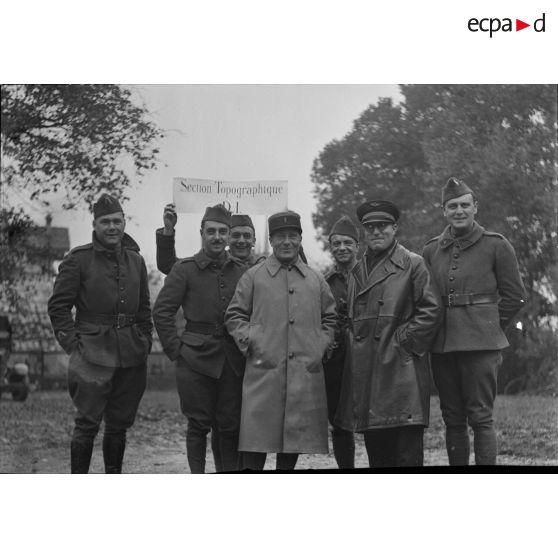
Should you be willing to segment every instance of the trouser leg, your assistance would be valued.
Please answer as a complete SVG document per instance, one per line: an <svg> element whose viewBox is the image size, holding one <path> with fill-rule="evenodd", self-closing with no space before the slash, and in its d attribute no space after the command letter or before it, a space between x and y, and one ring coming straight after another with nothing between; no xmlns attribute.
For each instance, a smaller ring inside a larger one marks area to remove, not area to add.
<svg viewBox="0 0 558 558"><path fill-rule="evenodd" d="M238 470L239 462L239 456L238 449L242 392L242 377L237 375L226 359L224 364L222 374L218 381L218 391L216 409L216 420L219 432L219 449L221 458L221 462L223 471L233 471Z"/></svg>
<svg viewBox="0 0 558 558"><path fill-rule="evenodd" d="M259 452L240 452L240 470L251 470L256 471L263 470L265 465L267 454Z"/></svg>
<svg viewBox="0 0 558 558"><path fill-rule="evenodd" d="M207 435L215 421L215 413L217 397L217 380L190 370L183 359L179 357L176 368L177 385L182 412L188 419L186 438L187 459L192 473L205 473L207 440Z"/></svg>
<svg viewBox="0 0 558 558"><path fill-rule="evenodd" d="M211 431L211 447L214 459L215 469L218 473L223 471L222 456L220 447L221 443L219 434L218 425L214 424Z"/></svg>
<svg viewBox="0 0 558 558"><path fill-rule="evenodd" d="M355 447L354 436L352 432L344 430L334 427L332 433L332 442L334 455L339 468L340 469L354 469L355 465L354 463L355 459Z"/></svg>
<svg viewBox="0 0 558 558"><path fill-rule="evenodd" d="M372 468L379 468L394 467L397 465L396 456L396 440L394 435L389 431L393 429L375 429L364 432L364 437L365 445L368 456L369 466Z"/></svg>
<svg viewBox="0 0 558 558"><path fill-rule="evenodd" d="M423 439L424 435L424 426L420 425L415 425L396 428L394 434L396 437L396 467L419 467L423 466L424 462Z"/></svg>
<svg viewBox="0 0 558 558"><path fill-rule="evenodd" d="M276 456L276 470L294 470L298 459L299 455L298 453L278 453Z"/></svg>
<svg viewBox="0 0 558 558"><path fill-rule="evenodd" d="M91 459L94 441L100 425L110 390L113 369L91 364L84 360L78 351L74 351L70 357L68 371L68 389L76 410L74 427L70 447L71 473L88 473Z"/></svg>
<svg viewBox="0 0 558 558"><path fill-rule="evenodd" d="M493 411L497 388L497 372L502 360L501 351L475 351L461 354L460 364L462 368L463 385L462 386L469 425L473 428L475 461L476 465L495 465L497 456L497 441L493 418Z"/></svg>
<svg viewBox="0 0 558 558"><path fill-rule="evenodd" d="M467 413L465 399L462 388L463 384L462 370L459 364L459 358L462 353L446 353L442 354L434 353L432 357L432 364L433 378L439 394L440 406L446 429L446 447L450 466L464 466L469 464L470 447L467 420Z"/></svg>
<svg viewBox="0 0 558 558"><path fill-rule="evenodd" d="M126 443L126 432L134 423L138 408L146 387L146 362L134 367L119 368L115 370L112 381L112 386L104 413L105 427L103 439L103 453L105 472L113 474L122 472L122 466Z"/></svg>

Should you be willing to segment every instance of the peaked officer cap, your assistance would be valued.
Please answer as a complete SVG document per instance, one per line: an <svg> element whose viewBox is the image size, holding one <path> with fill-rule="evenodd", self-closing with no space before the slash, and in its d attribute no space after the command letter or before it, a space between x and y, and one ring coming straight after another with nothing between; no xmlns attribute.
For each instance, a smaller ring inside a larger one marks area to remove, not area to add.
<svg viewBox="0 0 558 558"><path fill-rule="evenodd" d="M392 202L381 200L373 200L363 203L358 207L356 212L360 222L363 224L373 222L385 222L396 223L400 216L400 211Z"/></svg>
<svg viewBox="0 0 558 558"><path fill-rule="evenodd" d="M106 193L101 195L97 202L93 206L93 210L94 218L96 219L102 216L118 212L123 212L122 206L116 198Z"/></svg>
<svg viewBox="0 0 558 558"><path fill-rule="evenodd" d="M456 178L451 177L442 189L442 207L449 200L460 197L466 194L472 194L473 198L475 198L474 192L469 188L465 182Z"/></svg>
<svg viewBox="0 0 558 558"><path fill-rule="evenodd" d="M202 226L205 221L213 221L221 223L227 225L230 229L231 225L231 214L222 204L218 204L211 207L207 207L204 215L202 219Z"/></svg>
<svg viewBox="0 0 558 558"><path fill-rule="evenodd" d="M293 211L282 212L277 213L269 217L268 222L269 235L271 236L278 230L289 228L293 228L297 230L302 234L300 215Z"/></svg>
<svg viewBox="0 0 558 558"><path fill-rule="evenodd" d="M253 223L249 215L239 214L233 214L231 221L231 228L241 226L248 226L255 230Z"/></svg>
<svg viewBox="0 0 558 558"><path fill-rule="evenodd" d="M328 237L330 241L333 235L343 235L351 237L358 242L359 235L358 230L356 226L351 219L347 216L342 216L333 226L330 233Z"/></svg>

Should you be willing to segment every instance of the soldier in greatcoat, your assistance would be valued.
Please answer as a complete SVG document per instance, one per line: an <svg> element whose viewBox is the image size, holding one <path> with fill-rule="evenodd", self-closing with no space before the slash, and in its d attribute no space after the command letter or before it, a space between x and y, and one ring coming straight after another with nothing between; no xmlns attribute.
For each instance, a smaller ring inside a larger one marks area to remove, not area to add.
<svg viewBox="0 0 558 558"><path fill-rule="evenodd" d="M104 193L93 207L93 243L74 248L62 261L48 305L48 311L56 337L62 347L70 356L68 372L68 388L76 409L75 423L71 443L71 473L88 473L94 440L103 418L105 425L102 448L106 473L121 473L127 430L133 424L140 401L146 386L146 361L152 342L152 327L147 274L145 263L134 240L125 233L125 220L121 204L114 198ZM72 308L76 309L75 320L72 316Z"/></svg>
<svg viewBox="0 0 558 558"><path fill-rule="evenodd" d="M239 279L246 267L229 256L225 249L228 242L232 216L221 204L206 209L201 228L202 249L194 256L177 261L168 275L154 305L153 314L155 325L165 353L176 365L177 386L183 414L188 418L186 441L188 462L192 473L204 473L207 436L213 426L219 430L222 470L234 470L237 466L237 454L242 378L232 367L230 359L226 358L226 332L223 324L225 312ZM181 306L186 321L184 332L179 336L176 325L175 315Z"/></svg>
<svg viewBox="0 0 558 558"><path fill-rule="evenodd" d="M322 360L327 347L332 343L336 318L335 301L324 278L302 261L298 251L303 236L298 213L289 211L273 215L268 220L270 240L274 253L266 260L249 269L241 278L226 314L226 327L247 359L243 385L239 448L243 468L259 470L264 468L267 453L277 453L277 469L295 469L299 453L328 453L327 406Z"/></svg>
<svg viewBox="0 0 558 558"><path fill-rule="evenodd" d="M329 248L335 262L334 267L325 274L325 279L329 286L335 299L338 318L334 343L324 359L324 368L328 409L328 418L332 427L332 438L333 452L339 469L354 469L355 451L354 436L352 432L338 427L334 422L339 400L347 346L348 315L347 311L348 277L357 260L359 234L356 226L349 217L343 215L333 226L329 235Z"/></svg>
<svg viewBox="0 0 558 558"><path fill-rule="evenodd" d="M348 288L349 346L342 382L341 394L335 420L338 427L355 432L363 432L370 467L398 467L421 466L423 462L423 434L429 420L430 376L428 349L438 324L439 308L428 271L422 257L404 248L396 239L400 211L392 202L380 200L373 200L359 205L357 215L363 226L367 249L361 260L350 271Z"/></svg>
<svg viewBox="0 0 558 558"><path fill-rule="evenodd" d="M430 269L434 284L443 308L443 321L432 347L432 364L434 381L439 392L442 414L446 427L446 445L450 465L468 465L470 450L468 426L473 429L475 461L477 465L495 465L497 455L497 442L493 422L493 409L497 385L497 371L502 359L500 351L509 345L504 331L524 303L525 293L513 247L501 234L487 231L475 221L478 205L474 192L461 180L451 177L442 190L442 203L444 215L448 224L443 233L427 242L424 249L424 258Z"/></svg>
<svg viewBox="0 0 558 558"><path fill-rule="evenodd" d="M256 239L254 225L249 215L243 214L232 214L231 219L231 226L229 238L229 248L228 252L231 258L236 260L242 265L249 267L263 260L265 256L255 257L254 248ZM177 222L177 214L174 204L167 204L164 209L163 216L163 227L156 230L156 257L158 270L167 275L178 260L175 249L175 229ZM237 375L242 376L246 361L229 335L225 331L225 336L223 340L225 352L230 364ZM211 444L216 472L224 471L220 448L219 429L214 425L211 434ZM240 401L237 407L240 413Z"/></svg>

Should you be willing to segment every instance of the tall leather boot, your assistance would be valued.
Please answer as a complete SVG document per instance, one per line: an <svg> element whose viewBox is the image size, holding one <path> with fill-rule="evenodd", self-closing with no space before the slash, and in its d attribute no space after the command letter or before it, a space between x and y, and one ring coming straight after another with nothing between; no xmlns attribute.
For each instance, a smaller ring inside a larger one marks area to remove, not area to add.
<svg viewBox="0 0 558 558"><path fill-rule="evenodd" d="M352 432L334 429L332 433L332 438L333 452L339 469L355 469L355 448L354 437Z"/></svg>
<svg viewBox="0 0 558 558"><path fill-rule="evenodd" d="M465 466L469 465L470 444L467 426L463 427L446 427L446 445L449 463L450 466Z"/></svg>
<svg viewBox="0 0 558 558"><path fill-rule="evenodd" d="M110 433L105 432L102 445L105 471L106 474L120 474L122 471L123 456L124 456L126 440L126 432Z"/></svg>
<svg viewBox="0 0 558 558"><path fill-rule="evenodd" d="M71 474L87 474L89 471L93 448L93 439L72 439L70 448L71 452Z"/></svg>
<svg viewBox="0 0 558 558"><path fill-rule="evenodd" d="M216 425L211 432L211 445L214 461L216 473L223 472L223 461L222 457L220 435Z"/></svg>
<svg viewBox="0 0 558 558"><path fill-rule="evenodd" d="M205 472L206 456L207 434L202 435L188 431L186 437L187 458L191 473L194 474L202 474Z"/></svg>
<svg viewBox="0 0 558 558"><path fill-rule="evenodd" d="M497 439L493 426L488 427L473 427L474 437L474 445L475 461L476 465L496 465L497 451Z"/></svg>
<svg viewBox="0 0 558 558"><path fill-rule="evenodd" d="M237 432L233 434L225 432L221 432L219 435L220 445L220 451L222 467L223 472L239 470L239 464L240 466L238 447L239 437Z"/></svg>

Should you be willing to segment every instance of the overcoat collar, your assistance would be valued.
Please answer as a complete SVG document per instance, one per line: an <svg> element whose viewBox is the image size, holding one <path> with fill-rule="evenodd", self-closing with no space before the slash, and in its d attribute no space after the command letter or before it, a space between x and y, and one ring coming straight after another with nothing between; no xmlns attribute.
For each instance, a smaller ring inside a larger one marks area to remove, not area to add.
<svg viewBox="0 0 558 558"><path fill-rule="evenodd" d="M274 254L271 254L265 261L265 265L270 275L274 277L282 267L284 267L282 263L278 261L278 260ZM304 277L306 277L306 267L304 263L298 255L297 259L291 266L296 268L299 273Z"/></svg>
<svg viewBox="0 0 558 558"><path fill-rule="evenodd" d="M206 253L202 249L194 255L194 260L200 269L205 269L212 263L217 262L219 266L223 266L230 262L234 261L225 251L223 257L217 260L208 257Z"/></svg>
<svg viewBox="0 0 558 558"><path fill-rule="evenodd" d="M456 237L452 235L450 226L448 225L444 230L439 240L439 244L442 249L446 249L456 244L460 249L464 250L473 245L483 236L485 229L474 220L472 231L461 237Z"/></svg>
<svg viewBox="0 0 558 558"><path fill-rule="evenodd" d="M363 258L356 263L351 272L355 279L357 296L366 292L379 283L383 281L392 274L396 273L397 269L405 269L408 259L406 251L396 240L394 245L382 261L377 264L369 275L366 274L366 266Z"/></svg>
<svg viewBox="0 0 558 558"><path fill-rule="evenodd" d="M126 233L124 233L121 243L121 249L129 249L138 252L140 251L139 245L135 241L131 236ZM96 236L95 231L92 234L92 242L94 250L101 251L110 252L114 252L117 250L111 250L105 246L100 242Z"/></svg>

